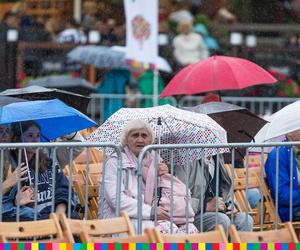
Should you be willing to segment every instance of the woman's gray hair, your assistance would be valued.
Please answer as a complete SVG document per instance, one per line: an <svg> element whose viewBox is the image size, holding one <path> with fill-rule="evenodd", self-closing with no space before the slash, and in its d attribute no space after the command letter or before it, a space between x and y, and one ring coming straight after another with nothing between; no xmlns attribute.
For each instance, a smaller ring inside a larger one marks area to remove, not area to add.
<svg viewBox="0 0 300 250"><path fill-rule="evenodd" d="M153 131L149 124L147 123L143 120L139 119L135 119L128 122L126 126L124 128L121 134L121 143L123 147L127 145L127 141L129 133L133 131L133 130L142 129L146 129L151 138L151 142L153 143L154 139L153 135Z"/></svg>

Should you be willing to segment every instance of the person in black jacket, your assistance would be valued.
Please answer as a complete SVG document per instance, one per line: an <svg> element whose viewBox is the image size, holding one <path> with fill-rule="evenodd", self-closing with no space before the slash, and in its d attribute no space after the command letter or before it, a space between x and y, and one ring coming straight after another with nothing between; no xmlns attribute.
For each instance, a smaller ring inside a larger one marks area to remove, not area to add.
<svg viewBox="0 0 300 250"><path fill-rule="evenodd" d="M43 219L48 218L50 213L53 211L58 213L62 212L66 213L68 205L69 181L57 164L53 164L52 160L48 158L46 154L40 149L38 159L38 173L37 177L35 172L36 164L36 148L26 148L26 154L27 156L29 169L28 174L28 181L21 183L22 188L27 188L32 190L30 197L25 203L18 200L18 190L17 186L13 187L8 195L12 208L17 206L19 202L21 213L26 207L26 211L31 210L27 208L33 208L32 213L21 214L22 220L30 220L34 218L34 201L37 200L37 205L36 210L38 219ZM12 124L12 142L40 142L40 133L41 129L38 123L31 121ZM17 168L18 158L18 149L11 152L10 160L13 169ZM73 193L71 199L72 212L71 217L74 218L79 218L78 214L74 211L75 206L74 201L75 194ZM13 214L18 211L14 209L8 210L8 216L12 218L17 215ZM22 151L22 162L26 162L24 151ZM35 195L34 190L37 183L37 192Z"/></svg>

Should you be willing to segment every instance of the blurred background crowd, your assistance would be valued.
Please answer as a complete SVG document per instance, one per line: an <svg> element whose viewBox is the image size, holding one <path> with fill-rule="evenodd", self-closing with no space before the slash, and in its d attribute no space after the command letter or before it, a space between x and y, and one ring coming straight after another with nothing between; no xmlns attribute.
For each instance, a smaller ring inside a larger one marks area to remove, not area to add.
<svg viewBox="0 0 300 250"><path fill-rule="evenodd" d="M254 96L272 96L295 97L300 95L300 77L299 70L300 42L299 38L300 32L300 0L294 0L179 0L159 0L159 55L165 58L172 68L171 72L160 72L161 90L182 67L213 55L227 55L243 57L251 60L268 69L280 82L276 86L258 87L241 91L225 92L221 95ZM89 44L105 46L125 46L126 40L126 32L123 1L101 0L85 0L79 1L63 0L41 0L5 1L1 0L0 5L0 87L3 91L8 88L21 87L25 86L29 80L42 76L49 75L70 74L74 76L81 76L96 84L106 83L108 76L108 68L98 68L92 80L89 74L84 75L82 66L69 65L65 55L76 46ZM148 72L132 70L129 77L119 72L118 81L123 77L126 81L124 92L131 93L153 94L150 88L143 88L143 81L151 80L153 76ZM80 5L77 15L74 10L80 1ZM113 89L108 93L116 93Z"/></svg>

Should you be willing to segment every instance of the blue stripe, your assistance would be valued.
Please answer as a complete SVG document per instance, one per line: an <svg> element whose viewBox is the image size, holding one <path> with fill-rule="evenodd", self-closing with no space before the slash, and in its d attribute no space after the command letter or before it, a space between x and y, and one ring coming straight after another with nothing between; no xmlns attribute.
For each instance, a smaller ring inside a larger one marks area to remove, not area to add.
<svg viewBox="0 0 300 250"><path fill-rule="evenodd" d="M73 243L73 250L80 250L80 248L81 244L79 243Z"/></svg>
<svg viewBox="0 0 300 250"><path fill-rule="evenodd" d="M174 243L171 243L170 248L170 250L177 250L178 248L178 244Z"/></svg>

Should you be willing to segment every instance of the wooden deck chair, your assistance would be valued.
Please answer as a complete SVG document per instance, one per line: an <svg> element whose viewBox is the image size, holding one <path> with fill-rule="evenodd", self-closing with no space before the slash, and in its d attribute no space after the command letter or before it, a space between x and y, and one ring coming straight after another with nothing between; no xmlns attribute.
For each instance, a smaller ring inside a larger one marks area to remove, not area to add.
<svg viewBox="0 0 300 250"><path fill-rule="evenodd" d="M239 204L241 211L246 211L247 207L250 215L252 215L254 220L254 227L258 229L261 221L263 217L263 219L264 228L268 228L274 223L275 219L275 206L272 199L267 186L265 183L261 184L261 183L257 176L253 177L249 177L248 182L248 188L256 188L261 190L261 185L265 185L264 186L263 191L264 191L263 195L264 201L263 199L264 213L262 217L261 210L261 203L259 203L258 207L253 209L250 205L246 197L246 178L239 178L234 180L234 190L235 196ZM281 222L280 218L278 222Z"/></svg>
<svg viewBox="0 0 300 250"><path fill-rule="evenodd" d="M105 237L110 236L114 234L127 233L128 236L132 236L135 235L133 226L126 212L121 212L121 217L99 220L100 219L94 220L80 220L68 219L64 214L60 214L59 217L65 237L70 241L73 239L73 235L81 236L79 237L84 243L87 239L90 241L94 241L95 238L98 241L100 237Z"/></svg>
<svg viewBox="0 0 300 250"><path fill-rule="evenodd" d="M136 235L123 237L100 237L91 239L87 233L85 232L82 233L84 241L85 242L90 242L94 241L106 243L129 243L133 242L138 243L158 243L163 242L160 234L155 227L151 229L146 229L144 230L144 234L140 235Z"/></svg>
<svg viewBox="0 0 300 250"><path fill-rule="evenodd" d="M92 128L87 128L80 131L80 133L86 140L96 129L96 127L90 127Z"/></svg>
<svg viewBox="0 0 300 250"><path fill-rule="evenodd" d="M264 164L267 159L267 155L268 154L264 153L264 158L262 163L261 161L261 154L259 153L257 154L249 154L248 163L249 167L252 168L258 168L260 169L262 164L264 165ZM244 166L246 166L246 155L244 161Z"/></svg>
<svg viewBox="0 0 300 250"><path fill-rule="evenodd" d="M95 163L89 163L88 168L89 166L89 174L101 174L103 169L102 168L102 162L97 162ZM74 171L73 172L77 173L81 171L86 171L87 167L86 163L80 163L74 162L73 167Z"/></svg>
<svg viewBox="0 0 300 250"><path fill-rule="evenodd" d="M227 243L227 238L224 231L223 227L220 225L216 225L216 229L213 231L205 232L194 234L172 234L174 235L168 234L160 234L160 236L163 242L178 243L190 242L193 243L204 242L202 243L208 242L223 243Z"/></svg>
<svg viewBox="0 0 300 250"><path fill-rule="evenodd" d="M257 167L252 167L254 168L249 168L248 171L248 176L251 177L258 177L260 181L261 177L261 169ZM234 170L235 174L235 178L246 178L246 168L238 168Z"/></svg>
<svg viewBox="0 0 300 250"><path fill-rule="evenodd" d="M292 222L291 222L294 229L299 240L300 238L300 221L294 221Z"/></svg>
<svg viewBox="0 0 300 250"><path fill-rule="evenodd" d="M229 228L229 232L231 240L234 243L249 242L293 242L298 243L298 239L291 223L287 222L288 223L285 223L283 228L275 230L264 231L256 232L247 232L237 231L234 225L230 225Z"/></svg>
<svg viewBox="0 0 300 250"><path fill-rule="evenodd" d="M84 207L87 205L88 207L87 213L87 218L90 219L96 219L99 217L97 216L98 210L98 204L99 190L99 186L97 185L88 185L88 203L89 204L85 204L86 200L86 184L81 182L82 181L73 180L73 185L74 189L78 196L81 205L83 209L81 216L83 219L84 215ZM79 176L83 177L79 173Z"/></svg>
<svg viewBox="0 0 300 250"><path fill-rule="evenodd" d="M89 150L89 163L99 163L103 162L103 157L102 152L94 148L85 148L82 153L78 155L74 160L74 162L81 164L86 164L87 160L87 150Z"/></svg>
<svg viewBox="0 0 300 250"><path fill-rule="evenodd" d="M61 242L69 242L69 239L64 238L62 230L60 226L59 221L55 213L51 213L49 219L35 221L17 222L0 222L0 231L1 239L0 237L1 242L12 242L37 241Z"/></svg>
<svg viewBox="0 0 300 250"><path fill-rule="evenodd" d="M102 175L102 163L90 163L88 167L89 167L88 175L89 183L93 185L98 185L100 179ZM79 173L85 176L86 176L86 170L87 168L86 164L80 164L74 163L74 168L73 168L76 173Z"/></svg>
<svg viewBox="0 0 300 250"><path fill-rule="evenodd" d="M234 178L246 178L246 168L235 168L234 171ZM261 170L261 169L257 167L252 167L254 168L248 168L248 175L249 177L253 177L258 176L256 177L260 178ZM225 164L225 168L231 178L232 175L232 165L230 164Z"/></svg>

